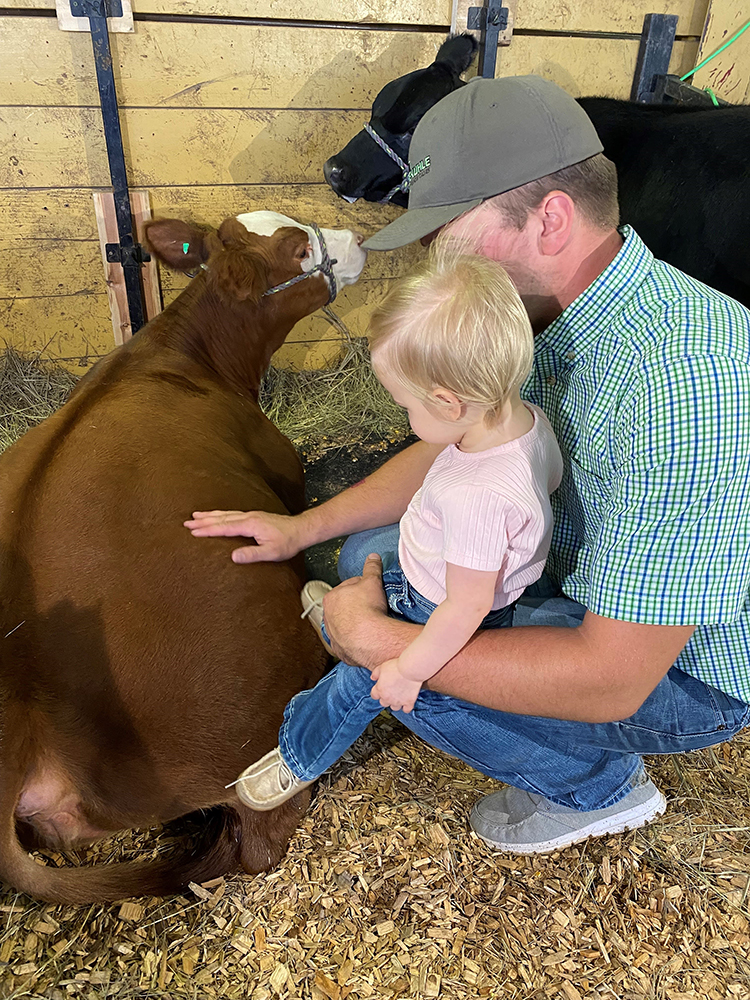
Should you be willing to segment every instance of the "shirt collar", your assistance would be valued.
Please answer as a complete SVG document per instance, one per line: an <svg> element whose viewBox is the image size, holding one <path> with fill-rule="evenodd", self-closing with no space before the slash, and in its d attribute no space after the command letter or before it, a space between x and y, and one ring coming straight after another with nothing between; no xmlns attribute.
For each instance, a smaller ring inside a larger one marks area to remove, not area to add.
<svg viewBox="0 0 750 1000"><path fill-rule="evenodd" d="M535 339L535 346L549 348L558 354L571 358L579 356L601 341L603 332L608 329L614 316L621 312L623 303L637 292L653 266L654 256L630 226L624 225L619 230L624 239L623 245L613 260L595 280L543 331Z"/></svg>

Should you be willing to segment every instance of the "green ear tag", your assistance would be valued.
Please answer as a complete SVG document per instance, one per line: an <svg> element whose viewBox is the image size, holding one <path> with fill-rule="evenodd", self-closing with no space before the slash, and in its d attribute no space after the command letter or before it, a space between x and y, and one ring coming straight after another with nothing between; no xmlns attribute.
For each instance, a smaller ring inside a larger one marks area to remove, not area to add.
<svg viewBox="0 0 750 1000"><path fill-rule="evenodd" d="M190 244L188 242L184 242L182 246L183 250L183 254L186 255L188 254L190 248Z"/></svg>

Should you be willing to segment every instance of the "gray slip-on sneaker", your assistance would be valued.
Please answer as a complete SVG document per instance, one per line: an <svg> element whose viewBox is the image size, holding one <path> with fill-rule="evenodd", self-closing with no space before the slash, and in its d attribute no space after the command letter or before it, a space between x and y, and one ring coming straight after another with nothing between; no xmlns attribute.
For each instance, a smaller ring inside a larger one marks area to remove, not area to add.
<svg viewBox="0 0 750 1000"><path fill-rule="evenodd" d="M619 833L643 826L665 811L667 800L643 771L629 793L615 804L604 809L582 812L556 804L540 795L527 792L510 786L479 801L471 812L470 826L480 837L493 847L519 854L539 854L552 852L593 837Z"/></svg>
<svg viewBox="0 0 750 1000"><path fill-rule="evenodd" d="M331 655L332 648L325 638L322 630L323 620L323 598L333 588L322 580L313 580L306 583L301 593L301 601L303 609L301 617L309 620L316 632L322 644Z"/></svg>
<svg viewBox="0 0 750 1000"><path fill-rule="evenodd" d="M277 747L259 760L244 770L236 780L226 787L235 787L238 796L245 805L256 811L269 811L289 800L301 790L310 786L314 782L300 780L292 773Z"/></svg>

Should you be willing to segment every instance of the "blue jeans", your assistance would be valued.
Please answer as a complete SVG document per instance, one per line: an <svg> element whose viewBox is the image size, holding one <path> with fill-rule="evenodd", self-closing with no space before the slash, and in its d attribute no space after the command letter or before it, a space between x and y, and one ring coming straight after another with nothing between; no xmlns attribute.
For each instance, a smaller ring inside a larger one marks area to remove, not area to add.
<svg viewBox="0 0 750 1000"><path fill-rule="evenodd" d="M496 779L543 796L559 804L583 811L604 808L624 797L643 768L642 755L675 753L707 747L729 739L750 722L750 707L673 666L634 716L614 723L588 723L511 714L490 709L423 689L411 713L392 713L421 739ZM303 692L290 701L281 731L280 750L293 772L301 778L314 778L329 765L304 772L304 763L323 760L333 739L352 742L363 728L360 724L352 739L344 721L352 706L369 713L368 720L380 713L380 704L369 697L372 684L368 670L340 663L310 692ZM583 619L585 608L554 591L544 578L520 597L514 609L513 626L540 625L575 628ZM398 547L398 524L349 537L342 550L338 566L341 579L360 574L368 552L380 552L387 560Z"/></svg>
<svg viewBox="0 0 750 1000"><path fill-rule="evenodd" d="M340 663L313 688L296 695L286 707L279 745L284 759L296 776L305 780L316 778L331 766L350 747L382 710L380 702L369 696L374 683L368 670ZM384 553L383 583L390 616L418 624L424 624L438 606L424 597L411 586L398 562L397 553ZM511 627L513 620L513 604L490 612L482 622L480 628ZM332 677L343 669L359 676L361 690L353 691L331 682ZM418 702L428 693L422 690L417 698ZM322 635L329 641L323 622Z"/></svg>

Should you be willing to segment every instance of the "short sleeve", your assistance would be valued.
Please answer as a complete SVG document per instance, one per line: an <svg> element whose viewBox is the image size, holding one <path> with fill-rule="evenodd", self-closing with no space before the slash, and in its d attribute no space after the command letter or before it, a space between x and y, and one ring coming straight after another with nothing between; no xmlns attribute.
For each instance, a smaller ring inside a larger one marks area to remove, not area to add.
<svg viewBox="0 0 750 1000"><path fill-rule="evenodd" d="M598 536L592 542L587 606L594 614L625 620L664 625L726 623L739 618L750 586L750 365L733 357L705 355L667 359L644 367L634 396L619 410L613 458L614 472L602 495L607 497Z"/></svg>
<svg viewBox="0 0 750 1000"><path fill-rule="evenodd" d="M483 571L498 571L502 567L508 547L509 524L512 520L509 500L494 490L478 485L467 485L446 490L441 497L439 509L442 523L443 546L441 556L445 561L461 567Z"/></svg>

